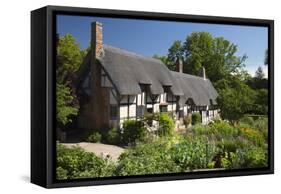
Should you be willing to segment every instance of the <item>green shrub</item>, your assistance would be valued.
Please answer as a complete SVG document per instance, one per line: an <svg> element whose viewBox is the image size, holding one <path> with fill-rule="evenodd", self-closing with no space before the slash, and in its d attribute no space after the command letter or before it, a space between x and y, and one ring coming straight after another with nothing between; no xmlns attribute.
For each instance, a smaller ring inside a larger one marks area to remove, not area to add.
<svg viewBox="0 0 281 194"><path fill-rule="evenodd" d="M93 133L89 133L87 139L88 142L96 143L101 141L102 135L98 132L91 132Z"/></svg>
<svg viewBox="0 0 281 194"><path fill-rule="evenodd" d="M247 128L241 127L240 130L241 135L243 136L250 141L256 145L261 146L262 146L267 143L267 139L264 139L264 138L263 134L259 131L255 129L249 128Z"/></svg>
<svg viewBox="0 0 281 194"><path fill-rule="evenodd" d="M192 137L181 141L177 144L172 147L171 150L171 156L174 161L181 169L181 171L185 171L204 168L212 168L213 166L213 159L217 151L214 143L209 141L208 138L202 137Z"/></svg>
<svg viewBox="0 0 281 194"><path fill-rule="evenodd" d="M253 126L254 122L255 122L253 118L254 117L247 116L242 117L239 121L241 123L247 124Z"/></svg>
<svg viewBox="0 0 281 194"><path fill-rule="evenodd" d="M193 113L192 115L191 122L192 120L192 125L198 124L202 122L201 114L199 113Z"/></svg>
<svg viewBox="0 0 281 194"><path fill-rule="evenodd" d="M167 115L169 114L161 113L159 117L159 127L158 131L160 136L171 136L173 134L175 125L174 124L173 120Z"/></svg>
<svg viewBox="0 0 281 194"><path fill-rule="evenodd" d="M247 146L249 147L244 147L240 149L239 149L233 154L232 155L232 161L231 168L258 168L267 167L267 159L268 153L267 155L267 150L256 146Z"/></svg>
<svg viewBox="0 0 281 194"><path fill-rule="evenodd" d="M212 122L214 123L209 124L210 129L215 136L216 136L218 140L228 138L236 138L239 134L239 130L235 127L229 124L228 122L220 120L221 121Z"/></svg>
<svg viewBox="0 0 281 194"><path fill-rule="evenodd" d="M257 119L256 119L253 125L253 128L257 129L261 131L268 131L268 118L265 118L261 117Z"/></svg>
<svg viewBox="0 0 281 194"><path fill-rule="evenodd" d="M186 117L185 115L183 119L184 124L186 127L190 125L192 122L192 117L189 113Z"/></svg>
<svg viewBox="0 0 281 194"><path fill-rule="evenodd" d="M112 144L116 144L120 143L120 135L119 131L115 128L111 128L113 129L109 130L106 136L106 139L108 143Z"/></svg>
<svg viewBox="0 0 281 194"><path fill-rule="evenodd" d="M152 174L159 174L168 173L179 172L179 168L170 157L168 144L160 141L151 143L139 145L133 148L129 149L125 152L121 154L115 173L118 176L139 175Z"/></svg>
<svg viewBox="0 0 281 194"><path fill-rule="evenodd" d="M114 165L108 160L97 157L95 154L84 151L83 149L77 146L74 146L70 148L60 144L57 144L57 158L56 156L57 163L57 169L56 173L57 179L67 179L84 178L105 177L112 176L114 169Z"/></svg>
<svg viewBox="0 0 281 194"><path fill-rule="evenodd" d="M211 135L211 132L209 127L205 125L199 124L195 124L197 125L193 125L191 128L191 132L192 131L194 135Z"/></svg>
<svg viewBox="0 0 281 194"><path fill-rule="evenodd" d="M137 139L138 140L141 141L147 136L147 130L144 125L142 121L131 120L127 120L123 122L123 129L122 138L123 142L127 144L131 143L135 143Z"/></svg>

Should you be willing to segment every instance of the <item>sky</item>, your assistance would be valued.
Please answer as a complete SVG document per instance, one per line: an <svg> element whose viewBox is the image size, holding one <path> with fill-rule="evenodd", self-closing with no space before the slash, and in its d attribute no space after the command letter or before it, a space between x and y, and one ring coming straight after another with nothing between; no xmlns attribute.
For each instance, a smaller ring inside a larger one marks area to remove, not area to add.
<svg viewBox="0 0 281 194"><path fill-rule="evenodd" d="M83 49L88 48L90 41L90 25L93 21L97 21L103 24L103 43L128 50L145 56L152 56L155 54L162 55L166 55L170 47L175 40L179 40L184 41L189 34L200 31L206 31L210 33L215 37L223 37L238 46L238 50L237 55L242 57L245 53L248 57L245 63L246 65L246 69L252 76L260 65L262 67L267 78L267 67L263 65L264 61L265 51L268 47L268 28L263 27L217 24L197 23L184 22L166 21L114 18L97 17L83 16L79 16L57 15L57 32L61 37L67 33L72 34Z"/></svg>

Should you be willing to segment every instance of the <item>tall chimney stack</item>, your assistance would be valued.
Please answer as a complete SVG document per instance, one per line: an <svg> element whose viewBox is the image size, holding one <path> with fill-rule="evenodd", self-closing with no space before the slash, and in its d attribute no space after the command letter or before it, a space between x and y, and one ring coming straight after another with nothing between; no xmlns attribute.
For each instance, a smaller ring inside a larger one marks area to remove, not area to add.
<svg viewBox="0 0 281 194"><path fill-rule="evenodd" d="M99 58L102 57L103 51L103 30L102 23L97 22L93 22L91 25L91 46L93 54L95 58Z"/></svg>
<svg viewBox="0 0 281 194"><path fill-rule="evenodd" d="M205 81L206 79L206 77L205 68L202 66L199 72L199 76L203 78Z"/></svg>
<svg viewBox="0 0 281 194"><path fill-rule="evenodd" d="M181 58L179 56L176 61L176 71L182 73L183 73L183 63Z"/></svg>

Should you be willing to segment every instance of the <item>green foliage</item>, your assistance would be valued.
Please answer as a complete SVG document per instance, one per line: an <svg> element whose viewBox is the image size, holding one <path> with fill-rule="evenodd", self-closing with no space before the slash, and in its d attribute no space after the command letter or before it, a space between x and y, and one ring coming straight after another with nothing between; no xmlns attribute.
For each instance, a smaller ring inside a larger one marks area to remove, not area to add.
<svg viewBox="0 0 281 194"><path fill-rule="evenodd" d="M156 174L171 173L175 172L179 172L180 170L171 158L169 154L169 149L168 144L160 141L152 143L139 145L133 148L128 150L119 157L119 160L115 175L122 176L135 175Z"/></svg>
<svg viewBox="0 0 281 194"><path fill-rule="evenodd" d="M85 52L81 49L79 45L75 39L71 34L66 34L65 36L61 37L60 38L58 42L57 51L57 57L56 76L57 82L62 83L66 83L70 81L72 81L74 74L79 68L85 55Z"/></svg>
<svg viewBox="0 0 281 194"><path fill-rule="evenodd" d="M178 144L174 145L171 149L171 156L175 163L180 167L182 172L195 169L206 168L212 167L212 161L215 155L216 151L216 149L215 144L209 141L208 138L200 137L195 137L197 138L191 137L193 138L188 138L185 140L180 141Z"/></svg>
<svg viewBox="0 0 281 194"><path fill-rule="evenodd" d="M258 114L267 115L268 113L268 89L257 89L256 92L255 99L253 107L254 108L250 111L256 114Z"/></svg>
<svg viewBox="0 0 281 194"><path fill-rule="evenodd" d="M245 124L252 125L253 126L255 122L253 118L254 117L247 116L243 116L239 121L239 123L244 123Z"/></svg>
<svg viewBox="0 0 281 194"><path fill-rule="evenodd" d="M131 143L135 143L137 141L135 140L142 141L147 135L147 130L144 126L144 124L142 121L130 120L125 120L123 123L123 131L122 138L123 142L127 144Z"/></svg>
<svg viewBox="0 0 281 194"><path fill-rule="evenodd" d="M240 119L244 114L250 110L251 110L255 95L254 91L248 86L238 78L234 77L230 78L232 79L226 80L221 80L217 82L216 86L218 90L219 96L217 100L221 110L221 115L223 119L227 119L231 121L232 122L234 122Z"/></svg>
<svg viewBox="0 0 281 194"><path fill-rule="evenodd" d="M109 130L106 136L106 139L108 143L112 144L116 144L120 143L120 135L119 131L115 128L113 128Z"/></svg>
<svg viewBox="0 0 281 194"><path fill-rule="evenodd" d="M82 148L78 147L67 148L66 146L59 144L57 146L57 166L56 173L57 179L70 179L83 178L106 177L113 176L114 166L110 161L95 156L95 154L84 151Z"/></svg>
<svg viewBox="0 0 281 194"><path fill-rule="evenodd" d="M212 134L211 133L210 128L207 126L205 126L201 124L196 124L192 126L191 129L192 133L197 136L206 135Z"/></svg>
<svg viewBox="0 0 281 194"><path fill-rule="evenodd" d="M210 129L212 132L219 140L223 138L236 138L239 134L239 130L235 127L231 125L227 122L225 121L219 120L215 122L209 124Z"/></svg>
<svg viewBox="0 0 281 194"><path fill-rule="evenodd" d="M84 58L85 53L80 47L72 35L68 34L60 38L58 42L57 51L56 75L56 98L57 120L59 124L64 126L68 123L72 121L70 117L77 115L79 108L79 104L75 92L73 88L75 76L75 73L79 68L82 62L83 56Z"/></svg>
<svg viewBox="0 0 281 194"><path fill-rule="evenodd" d="M184 125L187 127L188 126L192 123L192 116L189 114L183 118Z"/></svg>
<svg viewBox="0 0 281 194"><path fill-rule="evenodd" d="M201 114L199 113L193 113L192 116L192 120L191 118L192 124L193 125L194 125L198 124L202 122Z"/></svg>
<svg viewBox="0 0 281 194"><path fill-rule="evenodd" d="M88 134L87 141L89 142L96 143L101 141L102 135L98 132L92 132Z"/></svg>
<svg viewBox="0 0 281 194"><path fill-rule="evenodd" d="M262 79L266 76L265 75L261 66L259 66L255 73L255 77L258 79Z"/></svg>
<svg viewBox="0 0 281 194"><path fill-rule="evenodd" d="M230 167L233 168L258 168L267 167L267 155L268 155L266 150L259 147L254 146L250 146L246 147L246 146L241 149L239 149L234 153L232 154L231 165Z"/></svg>
<svg viewBox="0 0 281 194"><path fill-rule="evenodd" d="M175 127L173 119L169 117L169 115L165 113L161 113L159 117L159 127L158 131L160 136L170 136L172 135L174 131L174 127Z"/></svg>
<svg viewBox="0 0 281 194"><path fill-rule="evenodd" d="M78 109L74 104L74 98L71 94L71 92L70 88L62 84L58 84L57 82L56 87L56 104L57 114L56 116L58 123L64 125L72 121L70 116L77 115L78 111Z"/></svg>

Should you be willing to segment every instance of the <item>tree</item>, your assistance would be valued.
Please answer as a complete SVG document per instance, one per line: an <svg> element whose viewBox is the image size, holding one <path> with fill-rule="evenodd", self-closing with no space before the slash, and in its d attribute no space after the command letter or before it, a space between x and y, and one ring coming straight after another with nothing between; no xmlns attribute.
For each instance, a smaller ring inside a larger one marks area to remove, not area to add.
<svg viewBox="0 0 281 194"><path fill-rule="evenodd" d="M218 99L218 103L221 110L221 114L222 118L230 120L232 122L234 122L243 117L243 115L251 110L254 102L255 94L254 90L253 90L241 80L234 76L232 76L231 79L218 81L216 85L217 85L219 95Z"/></svg>
<svg viewBox="0 0 281 194"><path fill-rule="evenodd" d="M56 76L56 100L57 104L56 105L57 113L56 117L59 124L64 126L68 123L72 121L71 118L72 116L77 115L79 108L77 97L75 91L74 83L76 72L79 68L85 55L85 51L81 49L79 45L71 34L67 34L60 38L58 42L57 49L57 53Z"/></svg>
<svg viewBox="0 0 281 194"><path fill-rule="evenodd" d="M255 77L260 80L262 80L265 76L265 75L263 71L262 67L259 66L255 73Z"/></svg>
<svg viewBox="0 0 281 194"><path fill-rule="evenodd" d="M57 51L57 57L56 76L57 82L69 84L69 82L73 81L75 73L79 68L85 55L85 51L81 49L79 45L71 34L66 34L66 35L60 38L58 42Z"/></svg>
<svg viewBox="0 0 281 194"><path fill-rule="evenodd" d="M182 57L184 67L183 71L190 74L197 75L202 67L205 67L206 74L211 81L215 82L223 78L227 78L229 76L234 73L238 73L243 70L244 62L247 58L246 54L240 57L236 56L237 50L237 46L222 37L214 38L210 33L206 32L194 32L187 36L185 41L183 43L179 40L175 41L169 49L168 52L167 58L162 58L164 63L170 68L168 69L175 70L175 64L178 57Z"/></svg>
<svg viewBox="0 0 281 194"><path fill-rule="evenodd" d="M71 91L70 88L62 84L57 83L56 86L56 102L57 116L56 114L57 122L61 125L65 125L71 121L70 117L74 115L77 115L78 111L78 110L73 103L73 98L75 98L71 95Z"/></svg>
<svg viewBox="0 0 281 194"><path fill-rule="evenodd" d="M167 59L170 64L171 64L172 68L172 70L175 70L176 68L176 63L177 59L181 57L182 59L183 55L183 51L182 42L178 40L176 40L168 50L168 52Z"/></svg>

